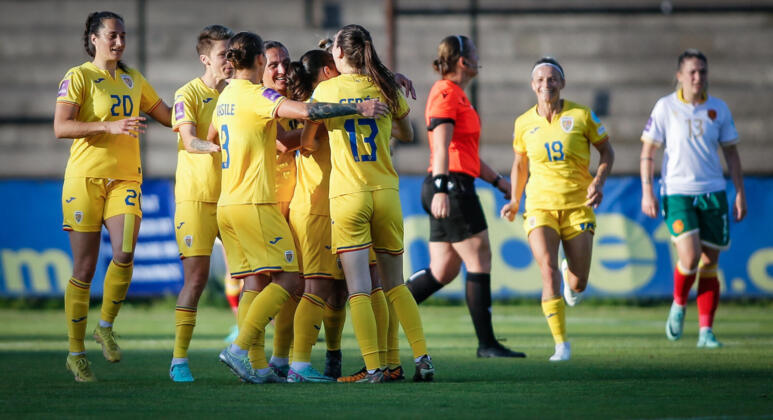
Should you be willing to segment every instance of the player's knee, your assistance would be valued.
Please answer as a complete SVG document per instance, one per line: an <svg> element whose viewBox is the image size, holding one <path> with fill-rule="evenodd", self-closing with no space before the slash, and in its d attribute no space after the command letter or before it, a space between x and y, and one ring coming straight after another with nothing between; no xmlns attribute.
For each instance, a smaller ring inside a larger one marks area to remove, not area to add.
<svg viewBox="0 0 773 420"><path fill-rule="evenodd" d="M92 280L95 273L96 265L96 261L92 264L83 264L80 266L73 266L73 278L83 282L89 282Z"/></svg>
<svg viewBox="0 0 773 420"><path fill-rule="evenodd" d="M125 253L127 252L114 252L113 259L115 261L118 263L123 264L129 264L133 262L133 258L134 254L133 252Z"/></svg>

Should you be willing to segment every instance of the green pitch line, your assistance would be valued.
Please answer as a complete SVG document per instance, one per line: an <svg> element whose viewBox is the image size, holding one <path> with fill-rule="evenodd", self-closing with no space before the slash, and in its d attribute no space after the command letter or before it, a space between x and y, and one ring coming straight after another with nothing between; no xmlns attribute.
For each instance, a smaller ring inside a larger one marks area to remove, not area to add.
<svg viewBox="0 0 773 420"><path fill-rule="evenodd" d="M629 418L763 416L773 415L773 305L720 305L714 330L726 347L718 350L696 350L697 314L694 305L689 307L684 337L678 342L667 341L663 330L668 307L581 306L567 310L568 332L573 348L573 360L559 365L547 361L554 347L537 302L532 305L494 306L495 330L508 346L528 354L525 360L481 360L475 358L476 341L465 306L421 306L428 343L437 370L435 383L341 384L301 384L247 385L239 383L227 369L215 360L234 318L228 309L200 308L189 357L196 380L193 384L173 384L168 377L174 330L173 308L124 306L115 326L123 352L123 361L111 365L104 360L97 345L87 338L87 349L98 384L76 384L64 367L66 352L66 324L63 311L0 310L0 411L5 419L23 416L214 417L276 417L459 418ZM350 324L344 333L344 373L351 373L363 366ZM402 360L408 374L414 370L407 341L402 340ZM313 363L322 368L324 341L314 347ZM95 307L88 320L90 334L100 314ZM273 331L270 326L266 343L269 353Z"/></svg>

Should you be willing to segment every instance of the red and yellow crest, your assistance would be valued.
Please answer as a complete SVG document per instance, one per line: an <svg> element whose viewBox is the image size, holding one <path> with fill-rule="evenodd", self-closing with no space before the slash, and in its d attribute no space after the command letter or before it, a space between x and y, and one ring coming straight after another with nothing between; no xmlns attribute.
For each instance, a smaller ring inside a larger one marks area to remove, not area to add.
<svg viewBox="0 0 773 420"><path fill-rule="evenodd" d="M717 111L714 109L709 109L707 112L708 117L713 121L714 120L717 118Z"/></svg>
<svg viewBox="0 0 773 420"><path fill-rule="evenodd" d="M677 220L672 223L672 229L675 234L679 234L683 232L684 228L684 224L681 220Z"/></svg>

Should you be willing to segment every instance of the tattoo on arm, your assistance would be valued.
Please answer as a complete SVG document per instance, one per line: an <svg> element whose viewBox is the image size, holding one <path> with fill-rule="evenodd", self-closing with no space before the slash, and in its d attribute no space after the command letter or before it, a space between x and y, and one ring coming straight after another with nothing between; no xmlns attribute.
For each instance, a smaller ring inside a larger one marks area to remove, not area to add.
<svg viewBox="0 0 773 420"><path fill-rule="evenodd" d="M341 116L357 114L357 109L356 104L313 103L308 105L309 120L315 120L331 118Z"/></svg>
<svg viewBox="0 0 773 420"><path fill-rule="evenodd" d="M213 144L213 143L196 138L195 138L191 140L190 145L191 148L197 151L204 152L208 152L210 151Z"/></svg>

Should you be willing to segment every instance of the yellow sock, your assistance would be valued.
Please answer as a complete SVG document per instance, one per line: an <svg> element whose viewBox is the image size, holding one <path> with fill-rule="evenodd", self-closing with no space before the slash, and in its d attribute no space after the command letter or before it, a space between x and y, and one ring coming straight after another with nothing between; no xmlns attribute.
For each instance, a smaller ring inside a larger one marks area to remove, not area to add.
<svg viewBox="0 0 773 420"><path fill-rule="evenodd" d="M251 360L253 368L258 369L266 368L268 366L262 346L260 342L256 343L256 339L265 333L266 326L280 310L282 306L289 297L289 293L282 287L275 283L270 283L267 287L263 289L250 305L246 315L241 324L239 334L234 343L239 347L243 349L249 349L252 344L258 344L254 347L259 347L256 351L257 357L255 361Z"/></svg>
<svg viewBox="0 0 773 420"><path fill-rule="evenodd" d="M300 301L295 296L291 296L284 304L275 318L274 325L275 330L273 344L273 357L280 358L289 358L290 350L293 340L293 325L296 309Z"/></svg>
<svg viewBox="0 0 773 420"><path fill-rule="evenodd" d="M346 319L346 307L335 308L326 304L323 315L323 320L325 332L326 346L328 351L340 350L343 329Z"/></svg>
<svg viewBox="0 0 773 420"><path fill-rule="evenodd" d="M265 348L265 330L256 335L249 348L248 353L248 357L250 361L252 366L256 366L256 364L265 363L266 359Z"/></svg>
<svg viewBox="0 0 773 420"><path fill-rule="evenodd" d="M404 284L396 287L387 292L387 296L394 309L405 334L411 346L414 358L418 358L428 353L422 323L416 302L408 288Z"/></svg>
<svg viewBox="0 0 773 420"><path fill-rule="evenodd" d="M387 348L386 361L387 365L391 370L401 365L399 351L399 322L393 306L392 304L388 304L389 316L389 322L387 338Z"/></svg>
<svg viewBox="0 0 773 420"><path fill-rule="evenodd" d="M66 286L64 302L68 326L69 350L72 353L78 353L85 352L85 348L84 341L89 307L90 289L90 283L82 282L72 277Z"/></svg>
<svg viewBox="0 0 773 420"><path fill-rule="evenodd" d="M311 362L311 357L312 347L316 342L321 325L325 305L323 300L319 297L310 293L304 293L295 313L294 324L294 342L293 361L300 362Z"/></svg>
<svg viewBox="0 0 773 420"><path fill-rule="evenodd" d="M558 297L546 301L542 301L542 308L553 337L556 344L566 342L565 307L562 297Z"/></svg>
<svg viewBox="0 0 773 420"><path fill-rule="evenodd" d="M126 296L131 280L133 269L133 262L123 264L112 260L108 267L105 275L103 291L103 299L101 313L101 319L106 322L113 323L117 315Z"/></svg>
<svg viewBox="0 0 773 420"><path fill-rule="evenodd" d="M365 294L357 294L350 296L349 300L353 327L367 370L374 370L380 368L380 363L376 322L372 307L370 296Z"/></svg>
<svg viewBox="0 0 773 420"><path fill-rule="evenodd" d="M187 358L187 352L189 347L196 321L197 307L177 306L175 309L175 338L173 356L175 358Z"/></svg>
<svg viewBox="0 0 773 420"><path fill-rule="evenodd" d="M382 288L378 288L371 291L371 303L376 321L380 364L381 367L386 367L387 363L387 342L389 322L389 312L386 298Z"/></svg>
<svg viewBox="0 0 773 420"><path fill-rule="evenodd" d="M258 291L250 290L244 290L243 294L239 302L238 310L237 315L237 327L240 328L250 306L259 293Z"/></svg>

